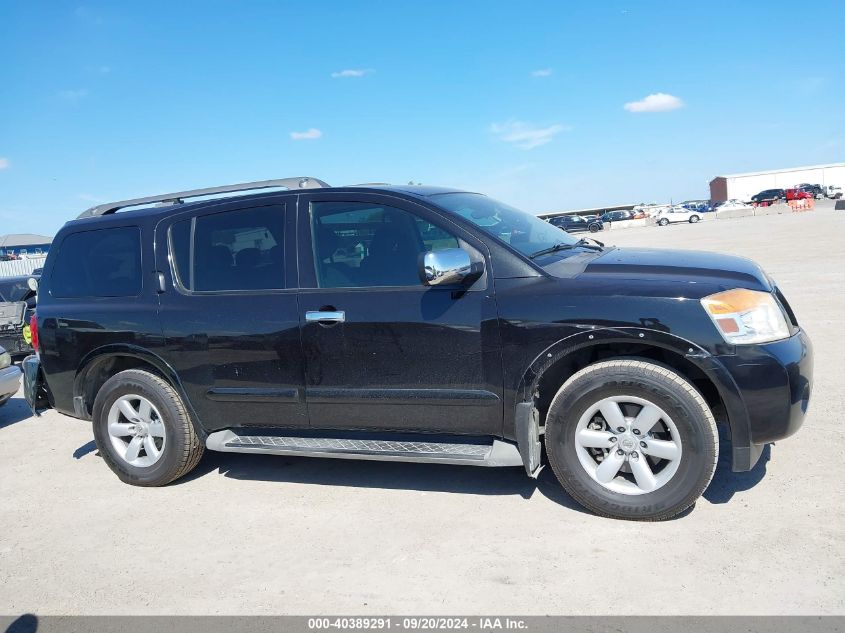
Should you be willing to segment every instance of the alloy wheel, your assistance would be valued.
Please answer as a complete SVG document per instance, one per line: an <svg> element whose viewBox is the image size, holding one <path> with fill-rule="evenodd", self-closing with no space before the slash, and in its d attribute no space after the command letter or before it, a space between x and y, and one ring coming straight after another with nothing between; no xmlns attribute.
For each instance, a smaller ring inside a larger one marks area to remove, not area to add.
<svg viewBox="0 0 845 633"><path fill-rule="evenodd" d="M108 433L111 444L117 456L129 465L140 467L149 467L158 462L164 452L167 438L164 424L161 415L153 404L142 395L128 394L117 399L112 405L108 414Z"/></svg>
<svg viewBox="0 0 845 633"><path fill-rule="evenodd" d="M601 399L589 407L581 416L575 430L575 448L580 464L593 480L611 491L627 495L639 495L652 492L666 485L676 473L681 462L683 450L679 431L671 417L659 406L643 398L632 396L612 396Z"/></svg>

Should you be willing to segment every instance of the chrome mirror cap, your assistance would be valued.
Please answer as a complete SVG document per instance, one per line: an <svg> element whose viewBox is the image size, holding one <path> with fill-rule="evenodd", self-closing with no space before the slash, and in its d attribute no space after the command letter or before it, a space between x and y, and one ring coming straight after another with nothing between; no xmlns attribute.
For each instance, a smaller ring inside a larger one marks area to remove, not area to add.
<svg viewBox="0 0 845 633"><path fill-rule="evenodd" d="M463 282L472 272L472 263L469 253L460 248L453 248L427 252L422 255L420 273L423 284L428 286L451 285Z"/></svg>

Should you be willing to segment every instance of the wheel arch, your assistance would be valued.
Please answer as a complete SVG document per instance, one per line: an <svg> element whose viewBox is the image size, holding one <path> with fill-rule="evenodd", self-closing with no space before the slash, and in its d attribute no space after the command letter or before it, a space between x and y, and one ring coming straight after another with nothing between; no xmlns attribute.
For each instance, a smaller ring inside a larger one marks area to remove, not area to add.
<svg viewBox="0 0 845 633"><path fill-rule="evenodd" d="M562 384L574 373L587 365L612 358L636 358L668 366L688 380L700 391L711 410L726 423L732 441L734 469L742 468L743 451L751 445L748 416L738 387L723 365L713 356L695 343L666 332L634 327L612 328L594 328L584 325L584 331L556 342L535 358L524 374L516 393L515 421L518 435L520 426L526 424L526 408L536 412L535 418L542 429L552 399Z"/></svg>
<svg viewBox="0 0 845 633"><path fill-rule="evenodd" d="M77 417L90 420L96 395L107 380L119 372L129 369L145 369L161 377L177 391L189 413L195 430L204 439L206 434L188 398L175 370L161 357L146 349L137 346L121 344L112 344L95 349L85 356L80 363L73 382L73 401L74 411Z"/></svg>

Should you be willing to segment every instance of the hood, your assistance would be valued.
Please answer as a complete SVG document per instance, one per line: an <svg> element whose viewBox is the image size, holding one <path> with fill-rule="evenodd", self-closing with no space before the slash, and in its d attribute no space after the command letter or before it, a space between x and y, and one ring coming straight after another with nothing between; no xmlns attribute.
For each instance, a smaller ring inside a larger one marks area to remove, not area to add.
<svg viewBox="0 0 845 633"><path fill-rule="evenodd" d="M619 248L608 250L590 261L584 269L584 274L607 275L622 279L662 281L673 282L703 282L730 287L740 287L757 290L771 291L772 288L766 275L756 263L746 258L709 252L695 251L629 248Z"/></svg>

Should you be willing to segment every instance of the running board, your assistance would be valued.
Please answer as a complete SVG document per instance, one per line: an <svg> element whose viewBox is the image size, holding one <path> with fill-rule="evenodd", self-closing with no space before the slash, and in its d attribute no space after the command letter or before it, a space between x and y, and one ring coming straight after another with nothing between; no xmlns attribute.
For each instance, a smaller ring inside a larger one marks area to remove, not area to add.
<svg viewBox="0 0 845 633"><path fill-rule="evenodd" d="M223 452L254 453L349 459L392 461L425 462L493 467L522 466L523 462L516 445L494 439L491 444L477 444L438 442L310 437L255 435L238 435L230 429L211 433L206 440L206 447L210 450Z"/></svg>

